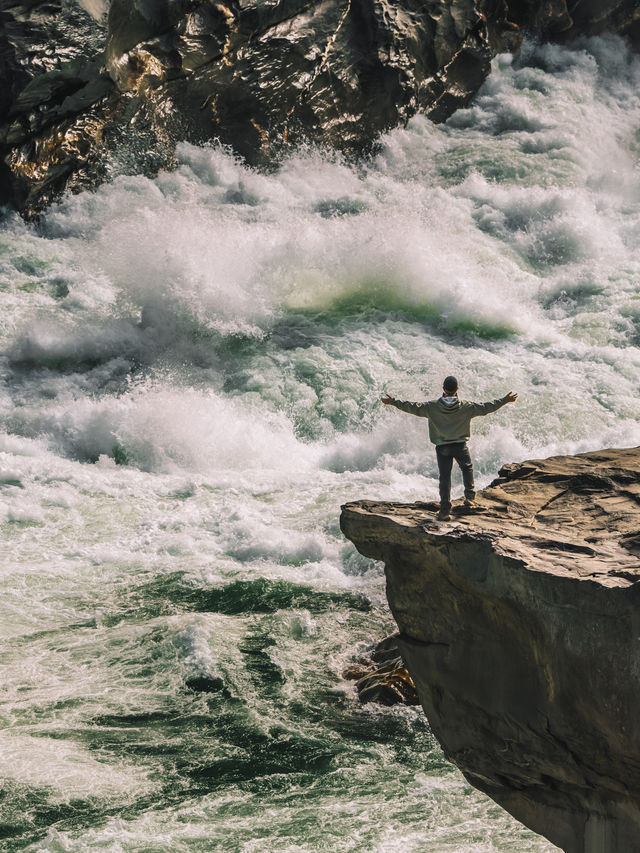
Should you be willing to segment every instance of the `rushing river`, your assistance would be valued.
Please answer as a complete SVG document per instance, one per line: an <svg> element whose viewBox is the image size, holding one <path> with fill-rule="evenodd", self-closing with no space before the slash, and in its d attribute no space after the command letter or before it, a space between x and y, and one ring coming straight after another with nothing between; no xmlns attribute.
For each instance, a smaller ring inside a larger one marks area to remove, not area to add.
<svg viewBox="0 0 640 853"><path fill-rule="evenodd" d="M380 405L381 392L418 400L437 396L444 375L455 372L465 398L484 400L517 390L519 402L477 422L471 444L479 485L486 485L505 461L640 443L640 179L640 63L614 38L567 47L526 47L519 60L503 55L473 105L439 127L419 118L385 137L377 157L356 166L319 152L300 153L270 175L248 170L221 149L179 146L180 167L153 180L119 175L97 192L67 198L34 226L6 213L0 227L2 386L0 393L0 521L2 528L0 799L1 850L171 853L184 851L416 853L540 853L555 850L474 790L444 758L420 709L361 706L341 672L359 652L394 629L386 604L382 566L361 557L338 531L340 503L361 498L420 500L437 498L436 464L424 422Z"/></svg>

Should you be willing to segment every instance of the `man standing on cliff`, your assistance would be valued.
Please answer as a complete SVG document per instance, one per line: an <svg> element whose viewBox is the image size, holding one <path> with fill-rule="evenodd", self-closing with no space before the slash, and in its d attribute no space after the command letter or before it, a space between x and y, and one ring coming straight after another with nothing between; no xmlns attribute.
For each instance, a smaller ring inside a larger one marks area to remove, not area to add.
<svg viewBox="0 0 640 853"><path fill-rule="evenodd" d="M431 442L435 444L439 473L440 508L438 518L445 521L450 519L451 503L451 475L454 458L462 471L465 499L465 506L472 506L475 496L474 478L472 462L467 444L470 434L470 422L472 418L486 415L517 399L517 393L510 392L503 397L490 402L478 403L463 401L458 398L458 383L456 377L448 376L443 383L443 395L436 400L420 403L400 401L387 394L380 399L386 405L392 405L404 412L429 419L429 435Z"/></svg>

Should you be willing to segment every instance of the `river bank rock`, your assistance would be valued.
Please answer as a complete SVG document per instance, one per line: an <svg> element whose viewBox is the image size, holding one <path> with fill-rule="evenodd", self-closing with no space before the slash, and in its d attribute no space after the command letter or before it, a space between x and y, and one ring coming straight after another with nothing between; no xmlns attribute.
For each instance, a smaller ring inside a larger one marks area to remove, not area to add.
<svg viewBox="0 0 640 853"><path fill-rule="evenodd" d="M356 662L348 666L342 674L345 679L355 681L355 687L359 700L364 704L372 702L388 706L397 704L418 705L419 701L414 684L403 660L398 645L398 634L396 633L379 642L365 654L361 655Z"/></svg>
<svg viewBox="0 0 640 853"><path fill-rule="evenodd" d="M439 122L470 101L489 73L491 60L499 52L517 50L525 31L541 37L563 39L586 33L615 32L640 42L640 10L635 0L571 3L564 0L445 0L425 3L407 0L112 0L107 14L101 0L83 0L92 15L73 0L5 0L0 18L0 69L5 85L0 95L0 203L11 203L27 216L36 214L66 189L77 190L96 185L121 171L153 173L173 165L176 141L200 143L216 140L230 147L250 164L268 166L294 147L307 141L352 156L370 151L380 133L402 124L418 111Z"/></svg>
<svg viewBox="0 0 640 853"><path fill-rule="evenodd" d="M455 508L451 522L438 522L429 506L362 501L344 506L341 521L342 530L364 556L385 561L389 602L400 631L399 645L430 724L448 756L472 784L490 796L523 823L569 853L634 853L640 849L640 582L640 447L537 460L503 466L497 480L479 494L476 509Z"/></svg>

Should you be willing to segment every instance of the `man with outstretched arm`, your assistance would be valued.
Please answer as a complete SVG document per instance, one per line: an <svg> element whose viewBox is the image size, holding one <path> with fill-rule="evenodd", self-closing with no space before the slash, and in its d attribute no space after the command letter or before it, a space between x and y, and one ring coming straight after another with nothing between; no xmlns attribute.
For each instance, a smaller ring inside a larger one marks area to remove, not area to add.
<svg viewBox="0 0 640 853"><path fill-rule="evenodd" d="M462 470L466 506L471 506L475 498L473 467L467 444L470 434L470 422L472 418L486 415L517 399L517 393L510 392L503 397L490 402L478 403L463 401L458 398L458 383L456 377L448 376L443 383L443 395L438 399L421 403L415 403L397 400L387 394L380 398L385 405L392 405L403 411L429 420L429 435L431 442L435 444L439 473L440 511L437 517L441 520L449 520L451 509L451 475L454 458Z"/></svg>

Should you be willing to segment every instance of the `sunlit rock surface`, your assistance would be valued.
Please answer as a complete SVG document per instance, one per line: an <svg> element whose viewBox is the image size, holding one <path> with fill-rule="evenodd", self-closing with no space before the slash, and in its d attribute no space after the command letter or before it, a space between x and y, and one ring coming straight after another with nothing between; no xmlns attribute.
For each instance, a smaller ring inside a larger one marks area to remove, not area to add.
<svg viewBox="0 0 640 853"><path fill-rule="evenodd" d="M220 140L253 164L267 165L292 146L308 141L352 155L368 151L380 133L406 121L419 110L438 122L469 102L489 73L491 59L497 52L517 50L525 30L546 39L610 31L638 39L640 11L635 0L609 0L568 4L563 0L453 0L422 2L414 0L216 0L112 0L108 11L98 0L7 0L0 15L0 71L4 85L0 93L0 202L11 202L28 215L36 213L67 188L77 190L100 183L119 170L152 173L173 163L175 142Z"/></svg>
<svg viewBox="0 0 640 853"><path fill-rule="evenodd" d="M386 562L388 600L401 633L399 644L431 726L449 758L458 765L470 782L491 796L517 818L568 852L632 853L640 847L640 447L531 461L504 466L498 479L478 495L478 508L466 514L460 506L450 522L438 523L430 506L361 501L344 506L341 522L344 533L364 555Z"/></svg>

